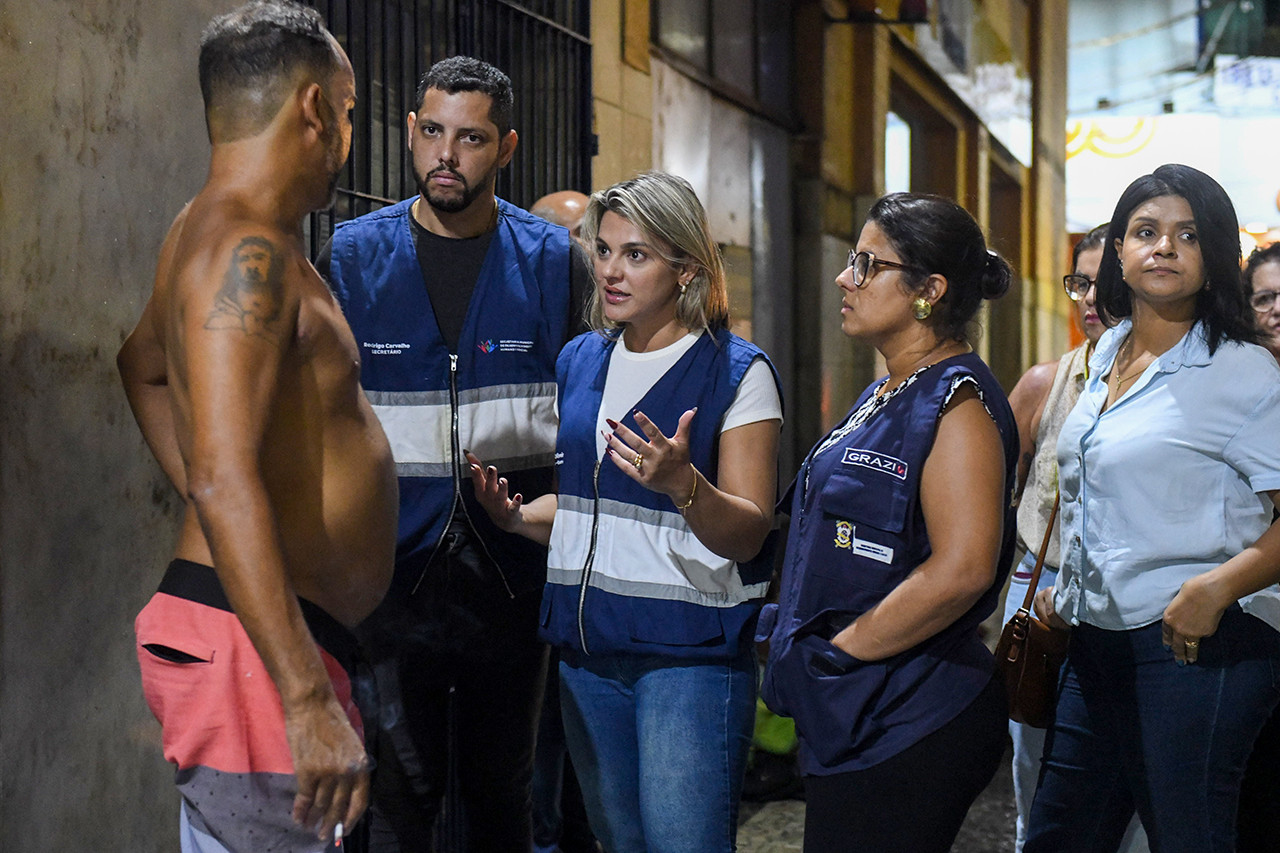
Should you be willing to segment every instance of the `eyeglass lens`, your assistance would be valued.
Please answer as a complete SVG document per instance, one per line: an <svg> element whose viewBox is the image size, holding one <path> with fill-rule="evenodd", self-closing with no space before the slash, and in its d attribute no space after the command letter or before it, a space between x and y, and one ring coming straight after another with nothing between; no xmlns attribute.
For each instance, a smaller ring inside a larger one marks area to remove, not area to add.
<svg viewBox="0 0 1280 853"><path fill-rule="evenodd" d="M1260 312L1264 312L1270 310L1273 306L1280 291L1258 291L1253 293L1250 298L1250 303L1254 310Z"/></svg>
<svg viewBox="0 0 1280 853"><path fill-rule="evenodd" d="M1083 298L1094 284L1088 277L1080 274L1071 274L1064 277L1064 282L1065 288L1070 298L1076 302Z"/></svg>
<svg viewBox="0 0 1280 853"><path fill-rule="evenodd" d="M849 255L848 266L852 268L852 280L855 287L859 287L863 286L870 268L872 258L870 254L866 252L858 252L855 250L851 250Z"/></svg>

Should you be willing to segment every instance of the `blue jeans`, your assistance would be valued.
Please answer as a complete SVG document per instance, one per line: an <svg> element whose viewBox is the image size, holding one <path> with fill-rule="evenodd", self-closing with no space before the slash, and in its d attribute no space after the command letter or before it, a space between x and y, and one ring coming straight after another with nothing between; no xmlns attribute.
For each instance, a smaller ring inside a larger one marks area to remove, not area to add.
<svg viewBox="0 0 1280 853"><path fill-rule="evenodd" d="M1027 835L1027 823L1038 782L1047 729L1033 727L1011 720L1008 725L1012 744L1012 774L1017 814L1014 853L1022 853ZM1028 552L1012 571L1002 625L1007 623L1021 606L1025 598L1030 576L1034 569L1036 554ZM1144 831L1135 813L1118 849L1119 853L1146 853L1148 847ZM1056 584L1057 568L1046 564L1043 568L1037 586L1037 591Z"/></svg>
<svg viewBox="0 0 1280 853"><path fill-rule="evenodd" d="M1062 680L1056 717L1048 733L1040 783L1031 812L1025 853L1112 853L1136 809L1155 853L1233 853L1240 784L1254 741L1280 696L1280 633L1234 606L1225 613L1215 634L1202 639L1197 663L1180 667L1162 643L1160 622L1131 631L1108 631L1084 624L1074 629Z"/></svg>
<svg viewBox="0 0 1280 853"><path fill-rule="evenodd" d="M592 828L608 853L729 853L735 849L738 806L752 732L757 685L754 649L748 648L731 661L707 663L681 662L657 656L594 656L560 662L562 711L569 750L580 781Z"/></svg>

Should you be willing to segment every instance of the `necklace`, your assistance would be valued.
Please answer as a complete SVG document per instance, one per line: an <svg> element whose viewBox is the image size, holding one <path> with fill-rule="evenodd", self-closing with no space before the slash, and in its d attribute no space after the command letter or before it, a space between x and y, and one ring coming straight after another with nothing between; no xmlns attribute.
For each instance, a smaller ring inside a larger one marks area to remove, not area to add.
<svg viewBox="0 0 1280 853"><path fill-rule="evenodd" d="M1117 393L1122 385L1140 375L1147 369L1154 360L1153 356L1147 359L1146 362L1136 369L1126 375L1120 375L1119 368L1120 355L1123 353L1118 353L1116 361L1113 364L1110 378ZM1132 339L1127 337L1120 350L1131 354L1132 348Z"/></svg>
<svg viewBox="0 0 1280 853"><path fill-rule="evenodd" d="M936 362L920 367L891 390L885 391L888 385L887 375L875 393L847 418L846 422L835 429L814 452L814 456L841 442L844 438L867 422L873 416L880 411L893 399L915 382L921 373L933 366Z"/></svg>

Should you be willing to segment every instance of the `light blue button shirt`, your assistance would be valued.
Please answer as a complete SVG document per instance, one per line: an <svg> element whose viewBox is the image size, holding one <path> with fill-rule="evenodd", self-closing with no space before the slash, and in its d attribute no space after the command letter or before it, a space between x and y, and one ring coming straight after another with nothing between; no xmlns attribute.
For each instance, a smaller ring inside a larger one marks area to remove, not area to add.
<svg viewBox="0 0 1280 853"><path fill-rule="evenodd" d="M1211 356L1200 323L1149 366L1127 393L1099 415L1109 392L1104 380L1131 325L1128 319L1103 334L1090 361L1090 379L1060 432L1058 446L1061 498L1062 565L1055 594L1055 609L1072 624L1085 623L1111 630L1126 630L1158 622L1183 582L1217 566L1253 544L1272 522L1273 503L1263 492L1280 489L1280 367L1263 347L1224 341ZM1280 630L1280 586L1272 586L1241 600L1242 608Z"/></svg>

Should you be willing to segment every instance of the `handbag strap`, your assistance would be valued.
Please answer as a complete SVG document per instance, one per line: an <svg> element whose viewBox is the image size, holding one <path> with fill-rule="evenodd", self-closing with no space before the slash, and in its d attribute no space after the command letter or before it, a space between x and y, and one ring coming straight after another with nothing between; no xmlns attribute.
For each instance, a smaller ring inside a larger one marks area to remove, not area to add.
<svg viewBox="0 0 1280 853"><path fill-rule="evenodd" d="M1055 497L1044 537L1038 553L1035 565L1021 609L1030 613L1049 544L1051 540L1059 506L1060 492L1055 492Z"/></svg>

